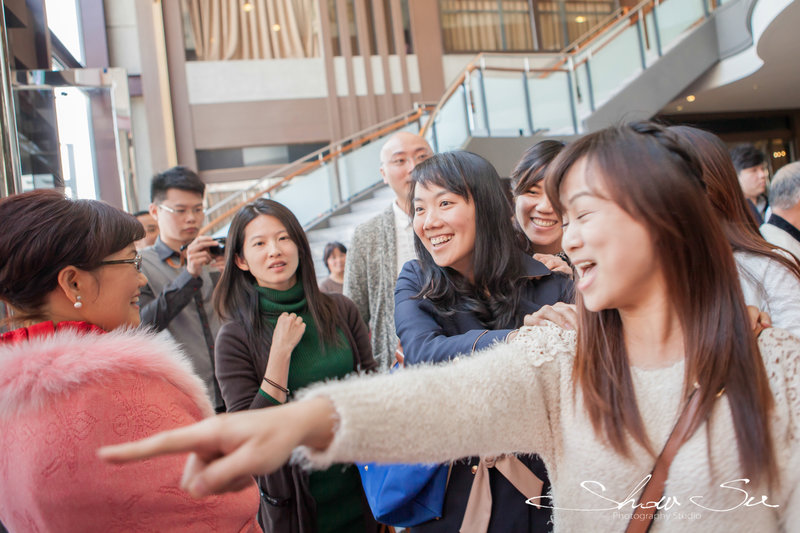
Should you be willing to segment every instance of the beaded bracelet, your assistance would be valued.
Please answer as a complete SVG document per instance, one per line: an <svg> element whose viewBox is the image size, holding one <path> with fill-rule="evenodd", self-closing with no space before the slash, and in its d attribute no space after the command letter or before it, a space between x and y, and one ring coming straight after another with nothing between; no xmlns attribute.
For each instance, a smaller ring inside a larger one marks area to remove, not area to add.
<svg viewBox="0 0 800 533"><path fill-rule="evenodd" d="M284 393L288 396L290 393L289 389L280 385L277 383L266 377L262 379L270 385Z"/></svg>

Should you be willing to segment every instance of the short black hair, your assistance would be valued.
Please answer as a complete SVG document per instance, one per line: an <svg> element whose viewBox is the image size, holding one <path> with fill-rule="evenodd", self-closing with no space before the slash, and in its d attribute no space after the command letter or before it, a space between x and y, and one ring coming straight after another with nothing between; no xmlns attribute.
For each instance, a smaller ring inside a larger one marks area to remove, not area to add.
<svg viewBox="0 0 800 533"><path fill-rule="evenodd" d="M149 212L149 210L142 210L131 213L133 214L131 215L137 218L140 216L151 214Z"/></svg>
<svg viewBox="0 0 800 533"><path fill-rule="evenodd" d="M151 201L154 203L165 200L168 189L177 189L196 193L203 196L205 191L205 185L194 171L183 166L175 166L154 176L151 182Z"/></svg>
<svg viewBox="0 0 800 533"><path fill-rule="evenodd" d="M730 150L730 155L737 173L738 173L745 169L762 165L766 159L765 154L750 144L743 144L737 146Z"/></svg>
<svg viewBox="0 0 800 533"><path fill-rule="evenodd" d="M347 253L347 249L343 243L337 241L333 241L327 243L324 248L323 255L323 262L330 272L330 269L327 264L329 258L335 250L339 250L341 253L345 254Z"/></svg>

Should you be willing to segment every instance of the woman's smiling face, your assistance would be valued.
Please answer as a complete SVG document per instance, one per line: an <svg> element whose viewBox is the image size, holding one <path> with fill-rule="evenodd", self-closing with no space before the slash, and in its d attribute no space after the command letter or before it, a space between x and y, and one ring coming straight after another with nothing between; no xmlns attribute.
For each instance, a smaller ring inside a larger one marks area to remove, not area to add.
<svg viewBox="0 0 800 533"><path fill-rule="evenodd" d="M473 281L473 260L476 230L475 215L475 207L472 201L442 187L432 184L425 185L417 183L415 187L413 205L413 229L438 266L452 268L471 281Z"/></svg>
<svg viewBox="0 0 800 533"><path fill-rule="evenodd" d="M543 182L539 181L531 186L527 191L515 198L515 216L520 226L528 239L534 246L536 253L542 253L554 254L561 251L561 242L562 232L561 225L543 189Z"/></svg>
<svg viewBox="0 0 800 533"><path fill-rule="evenodd" d="M643 224L635 219L610 198L602 176L596 175L596 169L591 166L585 157L578 160L568 172L560 188L560 199L565 209L562 245L576 269L578 277L576 287L581 293L585 307L593 312L608 309L628 310L639 307L652 297L666 294L666 286L651 235Z"/></svg>
<svg viewBox="0 0 800 533"><path fill-rule="evenodd" d="M136 264L120 263L102 265L92 272L90 284L95 286L82 295L82 305L79 309L79 313L83 319L108 331L121 327L130 326L134 327L139 325L140 319L139 297L141 288L147 283L147 278L137 269ZM104 258L103 261L132 260L138 256L133 242L127 247Z"/></svg>

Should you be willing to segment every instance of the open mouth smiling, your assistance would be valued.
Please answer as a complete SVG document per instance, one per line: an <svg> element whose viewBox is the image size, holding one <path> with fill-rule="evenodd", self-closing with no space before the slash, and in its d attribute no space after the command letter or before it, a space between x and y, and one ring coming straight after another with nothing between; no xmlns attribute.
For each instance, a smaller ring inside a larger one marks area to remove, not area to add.
<svg viewBox="0 0 800 533"><path fill-rule="evenodd" d="M531 217L530 219L533 224L538 227L548 228L556 225L558 221L554 220L543 219L536 217Z"/></svg>
<svg viewBox="0 0 800 533"><path fill-rule="evenodd" d="M448 235L441 235L433 237L429 239L432 246L436 247L448 242L453 238L453 233Z"/></svg>

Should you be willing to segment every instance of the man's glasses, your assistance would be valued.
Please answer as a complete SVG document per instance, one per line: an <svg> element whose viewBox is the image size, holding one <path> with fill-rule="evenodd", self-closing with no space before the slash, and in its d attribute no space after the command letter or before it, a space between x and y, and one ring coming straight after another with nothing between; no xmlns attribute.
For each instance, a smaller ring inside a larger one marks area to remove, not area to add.
<svg viewBox="0 0 800 533"><path fill-rule="evenodd" d="M138 272L141 272L142 260L142 256L137 253L135 257L131 259L113 260L101 261L99 265L129 264L133 264Z"/></svg>
<svg viewBox="0 0 800 533"><path fill-rule="evenodd" d="M177 216L182 217L186 215L191 211L192 214L196 216L200 216L205 214L204 208L200 207L196 207L191 209L187 209L181 208L177 209L169 207L163 204L158 204L158 207L161 208L170 213Z"/></svg>

